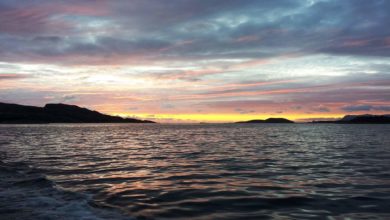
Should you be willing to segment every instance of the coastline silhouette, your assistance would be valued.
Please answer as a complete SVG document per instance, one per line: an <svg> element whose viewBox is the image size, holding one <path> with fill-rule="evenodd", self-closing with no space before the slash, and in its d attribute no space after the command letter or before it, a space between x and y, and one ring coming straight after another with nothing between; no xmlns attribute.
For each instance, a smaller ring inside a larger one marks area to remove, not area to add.
<svg viewBox="0 0 390 220"><path fill-rule="evenodd" d="M347 115L342 118L342 119L334 121L314 121L311 123L324 123L343 124L390 124L390 115L374 115L367 114L363 115Z"/></svg>
<svg viewBox="0 0 390 220"><path fill-rule="evenodd" d="M103 114L97 111L92 110L74 105L62 104L63 103L53 104L47 104L43 107L30 106L24 105L5 103L0 103L0 123L7 124L28 124L51 123L157 123L149 120L143 120L132 118L125 118L118 116L114 116ZM345 115L341 120L327 121L313 121L309 123L340 124L390 124L390 115L375 115L366 114L362 115ZM257 119L235 122L237 124L253 124L274 123L291 124L296 122L283 118L269 118L264 120Z"/></svg>
<svg viewBox="0 0 390 220"><path fill-rule="evenodd" d="M69 105L60 103L58 104L47 104L43 107L28 106L15 104L0 103L0 123L19 124L24 123L28 124L43 123L156 123L149 120L142 120L131 118L123 118L118 116L114 116L103 114L99 112L91 110L74 105Z"/></svg>

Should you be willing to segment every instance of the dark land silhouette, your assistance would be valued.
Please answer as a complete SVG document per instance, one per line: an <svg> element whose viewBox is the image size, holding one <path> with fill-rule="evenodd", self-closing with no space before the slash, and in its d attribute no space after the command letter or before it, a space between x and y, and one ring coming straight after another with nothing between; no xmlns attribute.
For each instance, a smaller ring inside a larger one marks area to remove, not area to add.
<svg viewBox="0 0 390 220"><path fill-rule="evenodd" d="M95 111L80 107L75 105L60 104L47 104L43 107L27 106L15 104L0 103L0 123L47 123L156 123L148 120L142 120L131 118L124 118L117 116L112 116L108 115Z"/></svg>
<svg viewBox="0 0 390 220"><path fill-rule="evenodd" d="M314 121L311 123L326 123L345 124L390 124L390 115L370 115L367 114L363 115L347 115L342 118L342 119L334 121Z"/></svg>
<svg viewBox="0 0 390 220"><path fill-rule="evenodd" d="M263 120L257 119L253 120L238 122L235 123L294 123L293 121L283 118L269 118L265 120Z"/></svg>

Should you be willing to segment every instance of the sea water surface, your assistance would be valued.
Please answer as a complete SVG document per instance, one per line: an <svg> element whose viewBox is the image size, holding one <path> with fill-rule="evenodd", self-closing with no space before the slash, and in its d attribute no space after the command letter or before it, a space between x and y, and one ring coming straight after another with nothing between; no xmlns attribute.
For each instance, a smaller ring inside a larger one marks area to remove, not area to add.
<svg viewBox="0 0 390 220"><path fill-rule="evenodd" d="M151 124L52 124L48 125L0 125L0 219L269 219L390 219L390 125L292 124L197 124L187 125Z"/></svg>

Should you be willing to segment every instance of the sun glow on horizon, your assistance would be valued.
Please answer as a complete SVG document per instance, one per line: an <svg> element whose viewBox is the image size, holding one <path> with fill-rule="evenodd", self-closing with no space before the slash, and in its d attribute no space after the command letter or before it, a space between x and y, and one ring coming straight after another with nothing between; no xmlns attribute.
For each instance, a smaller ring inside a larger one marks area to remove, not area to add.
<svg viewBox="0 0 390 220"><path fill-rule="evenodd" d="M186 123L200 122L217 123L228 123L242 121L246 121L250 120L259 119L263 120L269 118L285 118L296 122L300 122L311 121L317 119L335 119L342 118L345 114L338 113L320 114L256 114L194 114L139 114L117 113L113 113L111 114L127 118L135 118L153 120L157 122Z"/></svg>

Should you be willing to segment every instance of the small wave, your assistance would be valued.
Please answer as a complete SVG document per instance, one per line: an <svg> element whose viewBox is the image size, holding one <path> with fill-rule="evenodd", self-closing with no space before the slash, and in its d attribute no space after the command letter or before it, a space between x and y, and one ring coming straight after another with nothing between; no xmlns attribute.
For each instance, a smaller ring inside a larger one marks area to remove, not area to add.
<svg viewBox="0 0 390 220"><path fill-rule="evenodd" d="M58 219L59 215L63 219L130 219L113 210L98 204L89 199L87 195L64 190L49 179L37 169L32 168L21 162L7 163L0 161L0 219Z"/></svg>

